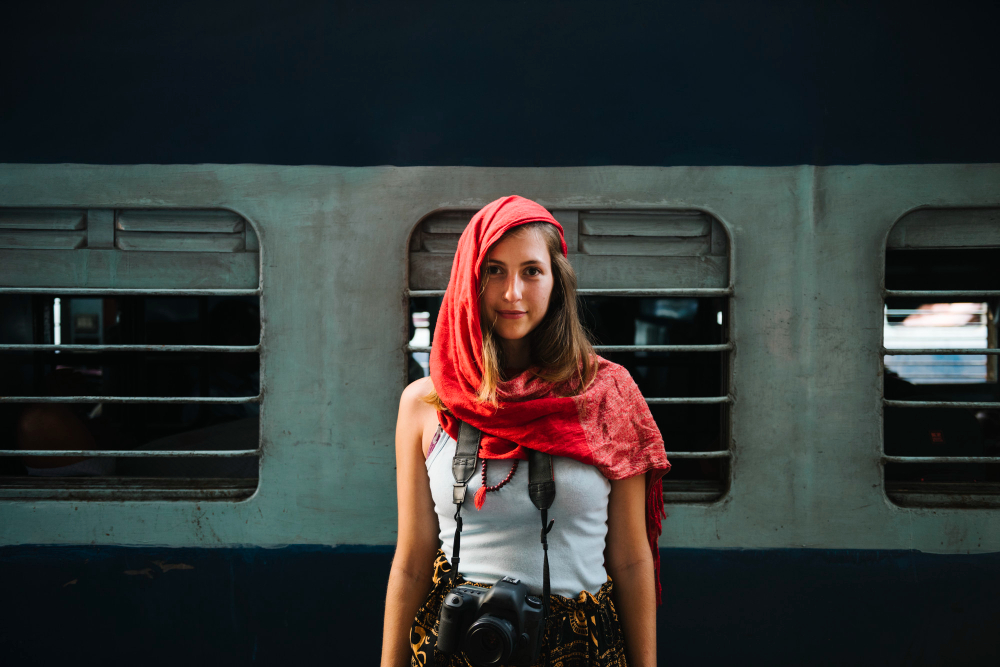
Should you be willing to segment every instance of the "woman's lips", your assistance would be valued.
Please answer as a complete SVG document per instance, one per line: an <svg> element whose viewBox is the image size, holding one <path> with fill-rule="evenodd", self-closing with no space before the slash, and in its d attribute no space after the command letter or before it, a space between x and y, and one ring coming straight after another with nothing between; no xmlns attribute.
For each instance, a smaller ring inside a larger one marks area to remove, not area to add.
<svg viewBox="0 0 1000 667"><path fill-rule="evenodd" d="M520 319L526 315L526 311L497 311L498 315L506 319Z"/></svg>

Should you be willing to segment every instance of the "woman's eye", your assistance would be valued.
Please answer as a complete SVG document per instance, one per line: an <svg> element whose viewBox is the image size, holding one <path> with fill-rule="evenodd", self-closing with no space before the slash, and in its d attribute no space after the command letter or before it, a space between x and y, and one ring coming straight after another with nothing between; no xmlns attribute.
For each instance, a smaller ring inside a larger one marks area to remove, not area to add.
<svg viewBox="0 0 1000 667"><path fill-rule="evenodd" d="M487 272L490 275L499 275L501 272L501 267L496 265L492 265L488 267Z"/></svg>
<svg viewBox="0 0 1000 667"><path fill-rule="evenodd" d="M541 271L536 267L529 267L526 271L527 275L532 276L537 276L541 275Z"/></svg>

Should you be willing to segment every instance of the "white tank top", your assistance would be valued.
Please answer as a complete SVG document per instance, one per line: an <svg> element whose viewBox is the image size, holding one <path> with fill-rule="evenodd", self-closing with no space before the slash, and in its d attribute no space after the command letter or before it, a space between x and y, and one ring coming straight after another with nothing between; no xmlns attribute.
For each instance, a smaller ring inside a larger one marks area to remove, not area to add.
<svg viewBox="0 0 1000 667"><path fill-rule="evenodd" d="M540 542L541 517L528 496L528 464L522 460L510 483L498 490L487 494L482 510L477 511L473 502L474 493L481 487L481 458L476 473L470 482L462 509L463 522L460 571L466 580L491 585L504 576L512 576L525 582L533 594L541 594L542 587L543 551ZM596 594L607 579L604 556L610 483L595 467L564 457L553 457L556 497L547 515L555 523L548 537L551 593L574 599L584 590ZM439 535L445 555L451 560L455 525L452 492L454 481L451 467L456 442L439 428L426 464L440 529ZM487 471L487 483L494 486L508 474L513 461L490 460Z"/></svg>

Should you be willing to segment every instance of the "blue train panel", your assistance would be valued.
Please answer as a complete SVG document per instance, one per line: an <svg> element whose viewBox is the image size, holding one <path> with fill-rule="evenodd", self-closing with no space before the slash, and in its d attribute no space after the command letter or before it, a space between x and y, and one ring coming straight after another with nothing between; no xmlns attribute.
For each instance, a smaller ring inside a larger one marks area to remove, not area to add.
<svg viewBox="0 0 1000 667"><path fill-rule="evenodd" d="M4 664L169 664L200 665L377 664L380 649L384 594L392 553L388 547L299 545L282 548L132 548L112 546L47 547L23 546L0 548L0 583L6 600L0 613L0 655ZM661 549L664 604L657 615L660 664L701 665L918 665L925 666L994 665L1000 663L996 601L1000 596L1000 554L939 555L903 550L801 549Z"/></svg>

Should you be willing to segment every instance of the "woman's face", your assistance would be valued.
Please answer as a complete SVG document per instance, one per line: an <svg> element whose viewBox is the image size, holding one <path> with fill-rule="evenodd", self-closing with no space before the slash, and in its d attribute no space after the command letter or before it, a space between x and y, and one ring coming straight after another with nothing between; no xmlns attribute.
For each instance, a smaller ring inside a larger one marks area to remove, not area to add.
<svg viewBox="0 0 1000 667"><path fill-rule="evenodd" d="M480 300L481 316L485 323L492 326L495 333L505 340L518 340L523 338L541 322L547 312L554 282L549 251L542 234L536 230L530 229L525 231L508 234L490 248L482 269L486 276L486 284Z"/></svg>

